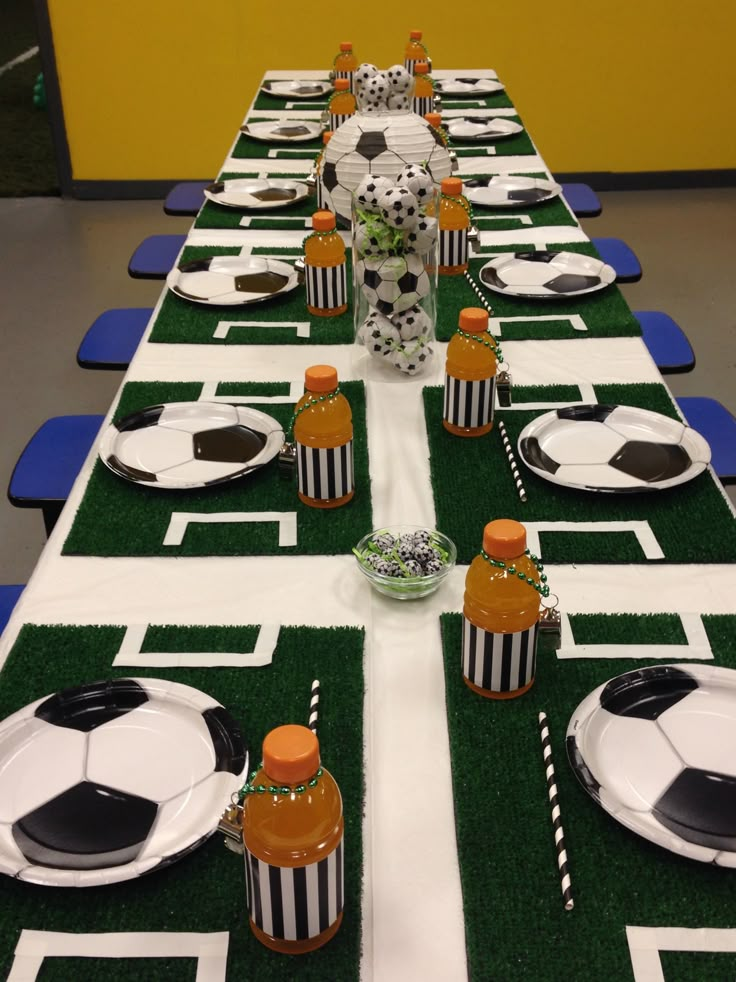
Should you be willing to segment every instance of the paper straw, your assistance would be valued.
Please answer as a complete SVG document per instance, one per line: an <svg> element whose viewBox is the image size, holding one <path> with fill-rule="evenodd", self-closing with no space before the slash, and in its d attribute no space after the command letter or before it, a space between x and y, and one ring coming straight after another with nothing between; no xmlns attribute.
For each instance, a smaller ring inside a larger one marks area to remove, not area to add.
<svg viewBox="0 0 736 982"><path fill-rule="evenodd" d="M543 753L549 800L552 807L552 819L557 856L557 860L565 909L570 911L574 906L571 888L571 880L568 868L564 831L562 827L558 797L547 718L545 712L540 712L538 717Z"/></svg>
<svg viewBox="0 0 736 982"><path fill-rule="evenodd" d="M481 289L467 270L464 275L469 284L476 294L482 305L488 312L491 317L495 314L490 304L487 300Z"/></svg>
<svg viewBox="0 0 736 982"><path fill-rule="evenodd" d="M508 459L519 496L522 502L527 502L527 497L526 492L520 476L513 450L506 431L503 421L498 420L498 428L501 435L505 451Z"/></svg>
<svg viewBox="0 0 736 982"><path fill-rule="evenodd" d="M320 681L316 679L312 682L311 689L309 720L308 727L317 735L319 701L320 695Z"/></svg>

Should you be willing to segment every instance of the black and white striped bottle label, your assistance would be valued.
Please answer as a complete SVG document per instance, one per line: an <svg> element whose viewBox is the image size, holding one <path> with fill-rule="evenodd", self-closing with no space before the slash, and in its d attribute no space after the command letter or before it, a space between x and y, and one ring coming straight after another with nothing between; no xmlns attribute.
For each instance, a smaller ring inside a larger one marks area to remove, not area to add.
<svg viewBox="0 0 736 982"><path fill-rule="evenodd" d="M329 501L348 494L354 490L353 440L334 448L319 448L309 447L296 440L298 489L305 497Z"/></svg>
<svg viewBox="0 0 736 982"><path fill-rule="evenodd" d="M332 926L343 909L344 899L344 875L343 842L342 836L339 843L329 855L316 863L292 868L273 866L258 859L245 848L245 861L247 904L250 920L269 937L289 941L300 941L315 937Z"/></svg>
<svg viewBox="0 0 736 982"><path fill-rule="evenodd" d="M484 426L493 420L495 387L496 381L495 376L481 380L467 381L458 379L446 372L445 383L443 417L445 421L459 427L472 428Z"/></svg>
<svg viewBox="0 0 736 982"><path fill-rule="evenodd" d="M412 111L416 114L423 116L434 111L434 100L432 96L428 96L426 97L413 97L412 102Z"/></svg>
<svg viewBox="0 0 736 982"><path fill-rule="evenodd" d="M346 121L352 117L352 114L341 114L329 113L329 124L330 128L333 132Z"/></svg>
<svg viewBox="0 0 736 982"><path fill-rule="evenodd" d="M353 93L355 92L354 81L354 72L340 71L334 71L334 79L343 78L348 79L349 83L349 91Z"/></svg>
<svg viewBox="0 0 736 982"><path fill-rule="evenodd" d="M468 229L460 230L440 230L439 239L439 266L460 266L468 263Z"/></svg>
<svg viewBox="0 0 736 982"><path fill-rule="evenodd" d="M467 618L463 616L462 667L464 677L480 688L499 693L512 692L528 684L534 678L536 666L537 623L527 630L504 634L489 632L472 624Z"/></svg>
<svg viewBox="0 0 736 982"><path fill-rule="evenodd" d="M307 304L313 307L323 309L335 309L347 303L347 289L346 266L344 262L334 266L321 267L306 265L306 282Z"/></svg>

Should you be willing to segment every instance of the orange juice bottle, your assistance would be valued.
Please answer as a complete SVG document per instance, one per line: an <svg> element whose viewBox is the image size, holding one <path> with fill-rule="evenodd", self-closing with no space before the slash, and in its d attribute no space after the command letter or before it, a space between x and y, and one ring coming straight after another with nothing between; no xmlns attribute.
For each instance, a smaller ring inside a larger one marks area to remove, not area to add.
<svg viewBox="0 0 736 982"><path fill-rule="evenodd" d="M339 392L337 370L325 364L308 367L305 373L305 392L295 407L294 438L296 446L298 496L303 503L318 508L335 508L348 503L354 497L353 442L352 414L347 399Z"/></svg>
<svg viewBox="0 0 736 982"><path fill-rule="evenodd" d="M340 43L340 50L338 54L334 59L333 72L335 79L344 78L348 79L350 91L355 93L354 78L354 74L359 64L357 58L353 53L351 41L345 41Z"/></svg>
<svg viewBox="0 0 736 982"><path fill-rule="evenodd" d="M461 178L448 177L441 180L441 195L439 221L439 263L438 272L443 275L453 275L464 274L468 268L468 233L471 223L471 215L470 204L462 193L463 187Z"/></svg>
<svg viewBox="0 0 736 982"><path fill-rule="evenodd" d="M347 309L347 290L345 252L345 244L336 229L335 215L326 209L313 213L312 225L314 232L307 237L304 244L307 303L307 308L310 313L317 316L334 316L344 313Z"/></svg>
<svg viewBox="0 0 736 982"><path fill-rule="evenodd" d="M333 132L344 122L356 112L356 97L351 93L349 80L345 78L335 78L334 85L335 91L331 97L328 106L330 127Z"/></svg>
<svg viewBox="0 0 736 982"><path fill-rule="evenodd" d="M243 832L248 913L252 932L263 944L277 952L299 954L315 950L332 938L342 923L344 899L343 878L343 842L344 828L341 793L333 777L321 766L317 736L305 726L285 725L271 730L263 742L263 764L252 774L246 789L243 814Z"/></svg>
<svg viewBox="0 0 736 982"><path fill-rule="evenodd" d="M429 66L426 60L415 62L414 68L415 80L412 103L412 111L417 114L422 116L433 111L434 107L434 91L432 81L429 75Z"/></svg>
<svg viewBox="0 0 736 982"><path fill-rule="evenodd" d="M322 168L324 163L325 149L333 134L332 130L327 130L322 133L323 144L323 148L317 156L314 167L313 176L315 183L318 209L323 210L324 206L324 202L323 187L321 179Z"/></svg>
<svg viewBox="0 0 736 982"><path fill-rule="evenodd" d="M472 561L466 576L463 615L462 667L465 682L472 690L487 698L506 699L522 695L531 687L535 677L537 629L540 613L540 595L548 593L541 564L529 555L526 545L526 530L520 522L501 518L485 525L482 552Z"/></svg>
<svg viewBox="0 0 736 982"><path fill-rule="evenodd" d="M429 57L426 48L422 42L423 31L419 30L410 31L409 39L405 47L404 58L404 66L410 73L414 74L415 67L415 63L421 61L429 61Z"/></svg>
<svg viewBox="0 0 736 982"><path fill-rule="evenodd" d="M488 313L484 308L470 308L460 310L458 330L449 342L447 349L443 417L443 426L452 434L465 437L477 437L488 433L493 425L494 402L497 361L493 339L488 333Z"/></svg>
<svg viewBox="0 0 736 982"><path fill-rule="evenodd" d="M441 125L441 114L437 112L428 112L424 114L424 118L433 129L437 131L444 145L448 146L448 137Z"/></svg>

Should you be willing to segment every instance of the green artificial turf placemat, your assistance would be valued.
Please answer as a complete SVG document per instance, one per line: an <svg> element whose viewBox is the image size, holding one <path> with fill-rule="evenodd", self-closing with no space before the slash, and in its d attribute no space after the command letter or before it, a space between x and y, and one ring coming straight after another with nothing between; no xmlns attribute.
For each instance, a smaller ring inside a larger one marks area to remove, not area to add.
<svg viewBox="0 0 736 982"><path fill-rule="evenodd" d="M623 828L584 792L566 761L565 733L572 714L584 697L605 680L642 666L639 659L587 659L557 660L546 639L540 641L537 678L529 693L508 701L485 700L465 686L461 672L461 615L446 614L441 621L456 823L470 980L573 982L633 979L625 926L733 928L736 912L732 870L681 858ZM548 715L562 820L565 831L575 908L566 912L562 900L538 725L539 711ZM702 617L717 663L736 668L736 652L731 641L736 631L735 616ZM676 966L678 982L733 978L736 960L732 955L726 976L709 974L713 956L696 954L671 959L668 953L662 964ZM597 639L604 644L609 617L598 624Z"/></svg>
<svg viewBox="0 0 736 982"><path fill-rule="evenodd" d="M443 387L427 387L423 391L430 456L430 471L438 528L456 543L459 563L469 563L480 551L483 527L491 520L508 517L524 522L590 522L647 521L665 557L663 563L736 563L736 522L719 487L708 471L690 481L668 490L620 494L595 493L558 486L535 475L517 458L528 501L520 502L497 427L481 438L457 438L446 431L442 425ZM570 532L539 532L544 563L648 563L632 531ZM664 385L653 384L595 385L596 400L601 403L640 406L677 419L676 412ZM511 445L516 448L520 432L531 420L550 410L511 409L496 410L496 422L503 419ZM553 386L535 388L539 401L566 403L566 393ZM554 593L554 574L550 572L550 587Z"/></svg>
<svg viewBox="0 0 736 982"><path fill-rule="evenodd" d="M242 307L211 307L189 302L167 290L148 341L165 343L224 344L323 344L352 343L354 339L353 313L351 300L352 288L348 290L348 310L343 314L332 317L311 316L306 307L306 287L302 284L289 293L261 303L249 304ZM182 253L182 262L214 255L239 255L240 249L236 246L187 246ZM266 255L291 261L303 255L303 249L298 245L292 248L257 247L252 249L251 255ZM261 322L282 326L230 328L224 337L214 337L218 325L222 322ZM348 284L352 284L352 261L350 249L346 249L347 277ZM309 336L299 337L293 323L309 324Z"/></svg>
<svg viewBox="0 0 736 982"><path fill-rule="evenodd" d="M514 208L488 208L473 204L473 223L482 231L494 231L517 230L523 235L525 228L545 226L579 226L577 221L558 195L551 200L530 206ZM535 172L514 172L504 176L521 176L549 180L551 176L545 172ZM475 177L487 179L492 175L463 175L463 183Z"/></svg>
<svg viewBox="0 0 736 982"><path fill-rule="evenodd" d="M326 108L330 93L326 93L323 97L315 96L309 100L303 99L269 95L262 91L260 87L251 109L261 111L275 111L284 112L317 110L318 112Z"/></svg>
<svg viewBox="0 0 736 982"><path fill-rule="evenodd" d="M216 204L206 199L194 223L195 228L223 229L264 228L305 228L305 237L311 226L311 217L317 209L316 196L310 195L300 201L280 208L257 210L242 210ZM227 172L220 175L219 180L250 178L259 178L264 172L252 172L237 174ZM304 181L307 174L273 173L268 172L268 178L281 179L292 181ZM240 224L243 217L249 221L247 225Z"/></svg>
<svg viewBox="0 0 736 982"><path fill-rule="evenodd" d="M169 679L205 691L225 706L241 726L253 766L259 762L263 737L272 727L289 722L307 723L311 679L320 679L319 735L323 762L341 787L345 819L345 916L336 937L319 951L298 957L299 980L358 979L361 941L361 918L363 762L363 632L355 628L282 627L271 665L258 668L111 668L126 629L118 626L27 626L23 628L0 675L0 714L2 718L36 699L73 685L113 677L151 677ZM209 932L230 931L227 979L283 980L293 978L295 960L269 951L253 937L247 922L243 859L225 848L218 832L204 846L164 870L118 884L94 888L46 888L0 876L3 928L0 944L0 977L6 978L22 928L80 933L135 931ZM39 979L67 982L71 979L136 982L194 978L194 962L183 959L52 959L45 959ZM150 627L142 648L151 651L251 651L259 626L236 627Z"/></svg>
<svg viewBox="0 0 736 982"><path fill-rule="evenodd" d="M296 479L283 479L277 460L237 480L196 490L168 491L136 485L114 474L98 459L62 551L66 555L123 556L193 556L324 555L349 553L361 536L373 528L366 428L365 388L360 381L341 382L341 389L352 409L354 430L355 497L347 504L335 509L313 508L302 503L297 496ZM181 545L162 545L173 513L263 512L296 512L297 546L279 547L277 522L189 523ZM172 402L197 400L203 383L131 382L124 386L115 414L116 420L148 406ZM222 395L283 395L283 383L228 385ZM277 419L287 433L294 405L261 403L254 407Z"/></svg>
<svg viewBox="0 0 736 982"><path fill-rule="evenodd" d="M484 255L469 260L469 272L486 297L496 317L521 319L514 322L503 323L501 339L548 339L641 336L641 328L616 284L585 296L570 299L534 300L509 296L492 291L481 284L479 272L492 256L502 253L538 251L541 247L523 242L484 249ZM439 277L437 322L436 331L438 340L449 340L456 329L459 311L466 306L478 306L478 297L463 275ZM549 247L555 251L570 251L601 258L591 242L557 243ZM588 331L575 330L568 319L575 314L582 319ZM552 321L538 318L553 316L560 319Z"/></svg>
<svg viewBox="0 0 736 982"><path fill-rule="evenodd" d="M284 143L260 141L252 138L241 132L230 156L240 159L312 157L323 148L321 133L317 138L305 141ZM279 120L258 117L254 119L248 119L246 123L265 122L275 122ZM307 122L318 122L318 116Z"/></svg>

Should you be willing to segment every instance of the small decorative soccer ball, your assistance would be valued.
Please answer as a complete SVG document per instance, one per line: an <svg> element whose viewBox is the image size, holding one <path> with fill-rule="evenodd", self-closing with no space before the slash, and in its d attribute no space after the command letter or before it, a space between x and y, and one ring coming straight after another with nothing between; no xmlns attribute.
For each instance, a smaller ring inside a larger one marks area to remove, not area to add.
<svg viewBox="0 0 736 982"><path fill-rule="evenodd" d="M364 222L358 222L354 223L353 237L356 250L360 257L373 257L381 255L394 255L397 251L391 231L382 223L375 221L370 223Z"/></svg>
<svg viewBox="0 0 736 982"><path fill-rule="evenodd" d="M356 188L354 193L357 201L362 210L377 214L381 212L378 201L381 196L394 187L394 182L387 177L379 176L375 176L369 173L361 181Z"/></svg>
<svg viewBox="0 0 736 982"><path fill-rule="evenodd" d="M409 253L407 255L382 258L371 258L359 261L356 265L356 279L369 303L382 313L388 315L400 312L413 306L429 293L430 285L429 277L419 256Z"/></svg>
<svg viewBox="0 0 736 982"><path fill-rule="evenodd" d="M388 109L394 111L408 111L411 105L411 101L410 97L403 93L391 92L388 97L387 102Z"/></svg>
<svg viewBox="0 0 736 982"><path fill-rule="evenodd" d="M392 350L392 346L400 343L400 336L398 328L385 316L374 309L369 314L357 332L357 340L364 344L368 351L373 355L382 357L386 355Z"/></svg>
<svg viewBox="0 0 736 982"><path fill-rule="evenodd" d="M390 89L388 80L385 74L377 72L364 83L361 88L361 93L365 95L369 104L385 104L387 100Z"/></svg>
<svg viewBox="0 0 736 982"><path fill-rule="evenodd" d="M431 329L431 320L427 313L419 306L415 305L401 312L391 316L391 323L398 328L402 341L410 341L420 337L424 337L428 335Z"/></svg>
<svg viewBox="0 0 736 982"><path fill-rule="evenodd" d="M438 233L438 220L431 216L424 215L419 217L415 226L411 229L407 229L404 236L404 243L407 251L423 255L432 249L437 239Z"/></svg>
<svg viewBox="0 0 736 982"><path fill-rule="evenodd" d="M354 74L354 79L359 89L368 81L373 77L379 73L379 69L375 65L368 63L362 63L357 69Z"/></svg>
<svg viewBox="0 0 736 982"><path fill-rule="evenodd" d="M392 348L387 357L390 363L397 369L403 373L412 376L424 368L425 364L432 356L433 352L431 347L422 339L415 339L405 342L401 342Z"/></svg>
<svg viewBox="0 0 736 982"><path fill-rule="evenodd" d="M381 215L388 224L395 228L404 229L414 228L419 218L419 206L415 196L407 187L397 186L387 191L378 200Z"/></svg>
<svg viewBox="0 0 736 982"><path fill-rule="evenodd" d="M426 206L434 196L435 188L432 176L426 168L419 164L410 164L401 169L396 180L397 184L407 187L415 196L421 206Z"/></svg>
<svg viewBox="0 0 736 982"><path fill-rule="evenodd" d="M395 64L388 69L385 74L394 92L397 93L406 94L410 92L414 81L412 76L406 68L399 64Z"/></svg>

